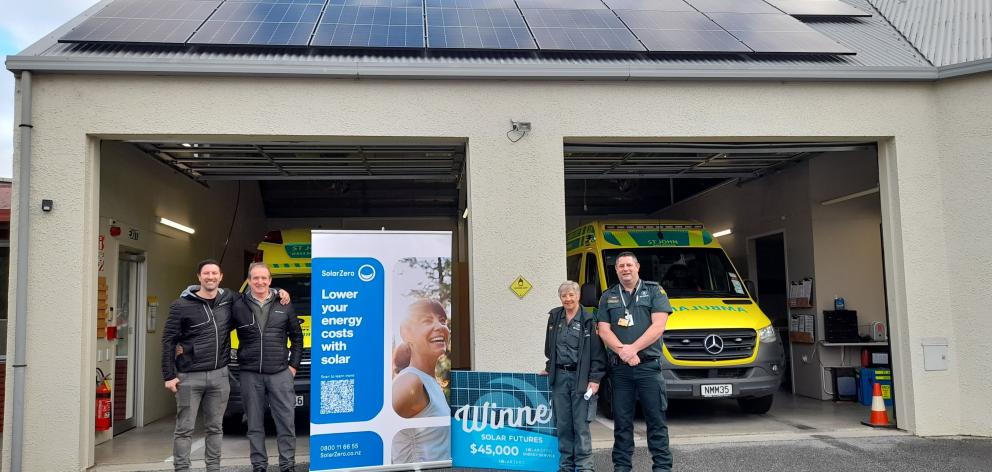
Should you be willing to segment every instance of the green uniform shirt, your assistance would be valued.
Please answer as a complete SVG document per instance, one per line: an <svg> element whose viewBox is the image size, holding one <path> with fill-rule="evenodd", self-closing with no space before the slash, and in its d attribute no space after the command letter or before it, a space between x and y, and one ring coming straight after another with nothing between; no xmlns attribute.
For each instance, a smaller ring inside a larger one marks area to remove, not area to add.
<svg viewBox="0 0 992 472"><path fill-rule="evenodd" d="M623 344L628 345L633 343L642 336L651 324L651 313L656 312L672 313L672 309L666 293L657 282L645 281L641 280L633 293L625 291L620 283L608 289L601 297L597 313L597 321L611 324L612 331ZM657 358L661 356L660 343L654 342L639 353L642 357ZM625 317L628 312L630 317ZM632 320L632 324L627 323Z"/></svg>

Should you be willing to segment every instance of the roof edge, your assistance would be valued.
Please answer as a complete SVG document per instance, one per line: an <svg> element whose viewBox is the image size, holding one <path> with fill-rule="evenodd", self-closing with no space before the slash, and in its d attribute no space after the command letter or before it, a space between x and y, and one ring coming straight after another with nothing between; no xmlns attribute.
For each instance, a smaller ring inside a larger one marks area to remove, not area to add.
<svg viewBox="0 0 992 472"><path fill-rule="evenodd" d="M937 80L946 79L982 73L992 71L992 58L968 62L943 66L937 68Z"/></svg>
<svg viewBox="0 0 992 472"><path fill-rule="evenodd" d="M673 80L696 79L731 80L818 80L841 81L933 81L939 79L937 68L927 67L912 68L862 67L849 70L835 70L811 68L774 69L755 67L732 69L717 67L670 68L629 65L586 65L576 66L539 64L525 65L452 63L448 64L391 64L356 61L289 63L274 64L249 61L216 60L189 62L166 62L136 58L97 59L15 55L7 57L6 68L12 72L29 71L77 74L141 74L247 76L407 79L503 79L546 80Z"/></svg>

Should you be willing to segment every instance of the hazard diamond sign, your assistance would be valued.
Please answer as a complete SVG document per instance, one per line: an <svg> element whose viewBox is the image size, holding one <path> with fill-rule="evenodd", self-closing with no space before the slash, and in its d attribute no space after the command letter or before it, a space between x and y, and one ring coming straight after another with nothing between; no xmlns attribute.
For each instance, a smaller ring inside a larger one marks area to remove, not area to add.
<svg viewBox="0 0 992 472"><path fill-rule="evenodd" d="M510 288L519 298L523 298L532 288L532 284L520 275L511 283Z"/></svg>

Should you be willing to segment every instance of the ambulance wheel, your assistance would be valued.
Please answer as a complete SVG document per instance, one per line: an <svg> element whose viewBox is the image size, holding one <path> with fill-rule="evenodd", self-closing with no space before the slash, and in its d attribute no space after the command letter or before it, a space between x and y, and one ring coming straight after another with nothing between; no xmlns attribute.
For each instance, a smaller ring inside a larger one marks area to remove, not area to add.
<svg viewBox="0 0 992 472"><path fill-rule="evenodd" d="M766 395L768 396L749 398L741 398L737 399L739 406L743 412L750 414L763 414L768 412L772 405L774 397L773 395Z"/></svg>

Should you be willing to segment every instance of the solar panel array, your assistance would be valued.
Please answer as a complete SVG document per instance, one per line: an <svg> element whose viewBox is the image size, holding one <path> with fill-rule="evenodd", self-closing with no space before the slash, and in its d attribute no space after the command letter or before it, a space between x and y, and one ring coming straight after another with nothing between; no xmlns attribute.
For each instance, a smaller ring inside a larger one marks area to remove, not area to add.
<svg viewBox="0 0 992 472"><path fill-rule="evenodd" d="M325 12L318 25L311 42L311 46L368 48L425 48L424 25L424 9L422 0L329 0Z"/></svg>
<svg viewBox="0 0 992 472"><path fill-rule="evenodd" d="M476 50L695 53L849 54L853 52L794 17L846 17L871 16L839 0L116 0L60 38L60 42L208 45L213 46L254 46Z"/></svg>
<svg viewBox="0 0 992 472"><path fill-rule="evenodd" d="M194 44L307 46L324 4L323 0L229 0L224 2L193 36L187 43Z"/></svg>
<svg viewBox="0 0 992 472"><path fill-rule="evenodd" d="M429 48L450 49L492 49L515 50L535 50L537 46L523 17L513 0L426 0L427 39Z"/></svg>
<svg viewBox="0 0 992 472"><path fill-rule="evenodd" d="M70 42L160 43L165 44L185 43L191 36L217 8L222 0L116 0L62 37L59 41Z"/></svg>

